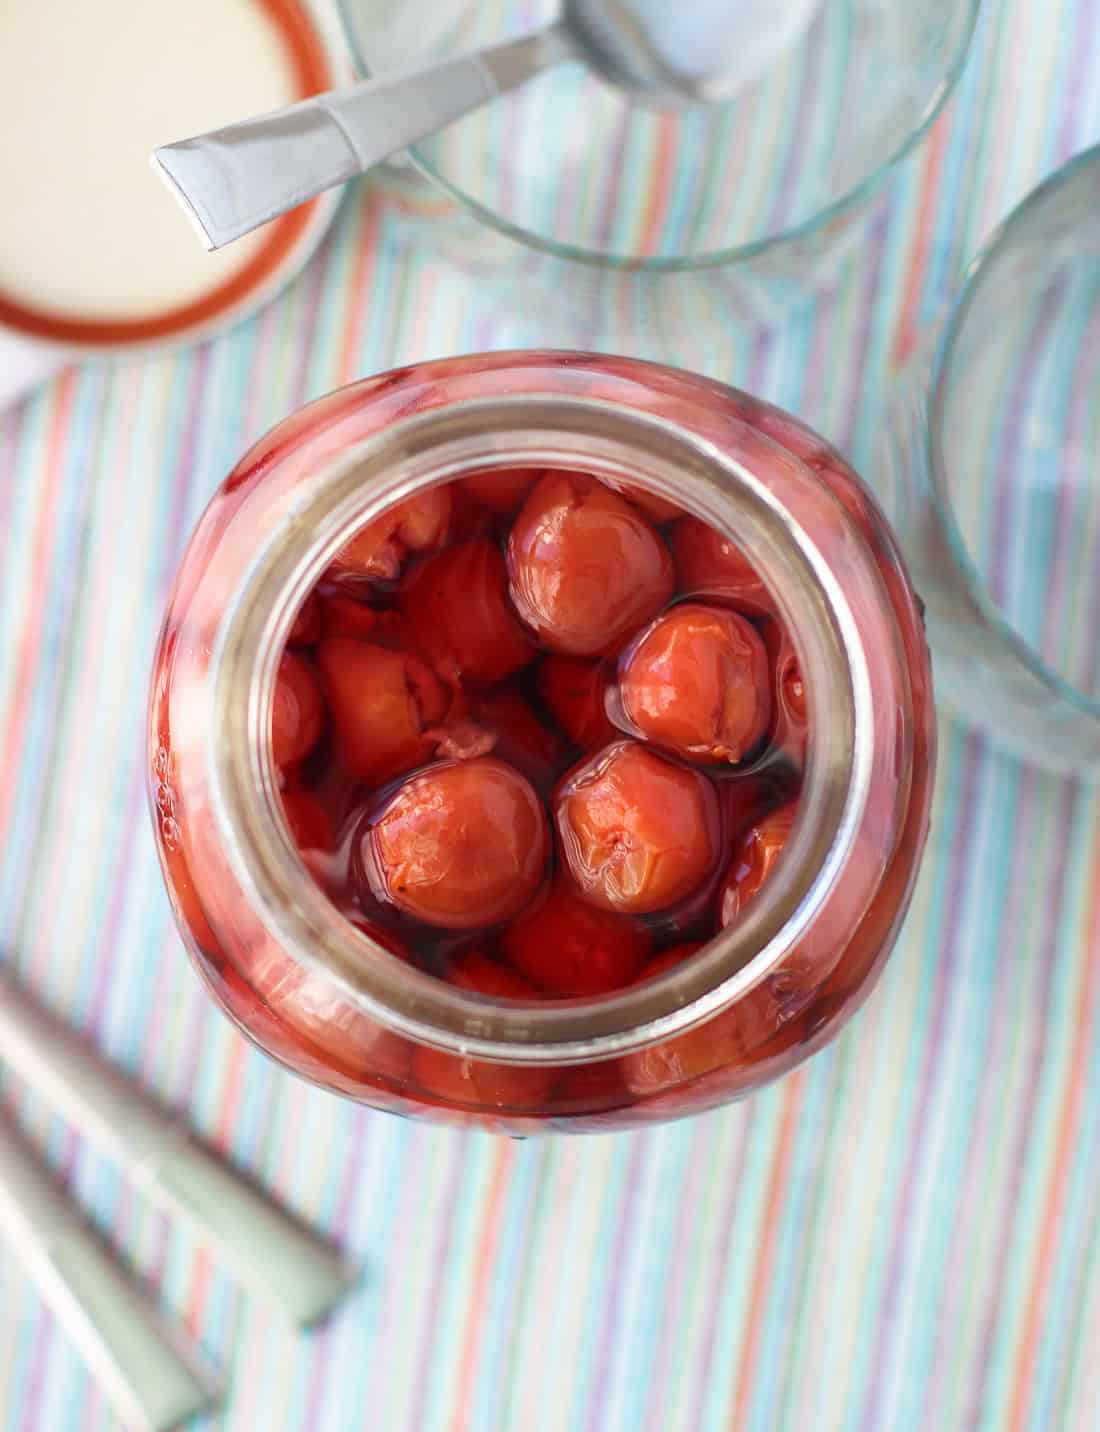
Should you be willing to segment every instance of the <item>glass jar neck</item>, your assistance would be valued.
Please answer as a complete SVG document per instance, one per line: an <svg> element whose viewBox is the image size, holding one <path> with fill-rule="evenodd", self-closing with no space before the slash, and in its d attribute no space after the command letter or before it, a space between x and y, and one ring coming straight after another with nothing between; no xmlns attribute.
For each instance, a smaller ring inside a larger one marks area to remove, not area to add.
<svg viewBox="0 0 1100 1432"><path fill-rule="evenodd" d="M514 1062L571 1062L612 1057L678 1033L737 1000L783 961L820 910L848 860L872 778L874 731L867 653L839 576L813 536L761 475L780 465L792 483L815 481L794 457L745 425L738 424L737 458L673 420L599 400L549 392L461 401L396 422L295 486L293 501L258 549L222 620L211 670L211 800L227 862L270 934L300 964L327 975L345 997L383 1024L441 1049ZM606 998L525 1005L490 1001L421 972L381 949L343 918L303 867L279 814L278 783L267 737L276 668L297 608L354 530L399 500L470 471L514 466L583 469L605 479L639 485L673 501L735 541L766 582L795 643L806 684L811 739L798 816L784 859L743 916L682 967ZM839 503L828 513L833 524L849 524Z"/></svg>

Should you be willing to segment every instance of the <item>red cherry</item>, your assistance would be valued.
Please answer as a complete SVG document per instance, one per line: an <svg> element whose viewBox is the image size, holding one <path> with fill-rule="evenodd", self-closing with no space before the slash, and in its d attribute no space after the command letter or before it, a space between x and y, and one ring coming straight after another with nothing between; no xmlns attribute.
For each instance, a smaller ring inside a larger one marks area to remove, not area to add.
<svg viewBox="0 0 1100 1432"><path fill-rule="evenodd" d="M649 960L633 982L642 983L681 965L706 946L704 941L686 941L666 948Z"/></svg>
<svg viewBox="0 0 1100 1432"><path fill-rule="evenodd" d="M660 526L673 521L683 516L683 510L670 500L636 485L626 484L614 484L614 488L654 524Z"/></svg>
<svg viewBox="0 0 1100 1432"><path fill-rule="evenodd" d="M283 770L301 763L308 756L319 739L324 725L325 711L321 690L311 666L300 656L286 651L281 659L275 683L271 720L271 740L273 757L276 765Z"/></svg>
<svg viewBox="0 0 1100 1432"><path fill-rule="evenodd" d="M221 945L212 930L191 874L191 866L182 848L166 846L162 837L157 844L166 869L168 890L177 923L183 926L199 949L211 956L220 957Z"/></svg>
<svg viewBox="0 0 1100 1432"><path fill-rule="evenodd" d="M680 1035L624 1057L620 1062L621 1077L636 1096L647 1097L666 1095L682 1084L706 1078L713 1091L727 1095L744 1084L754 1067L783 1052L798 1038L799 1024L791 1020L805 1002L803 997L792 1000L789 974L780 973L768 977L714 1017ZM643 971L645 979L660 972L656 965L675 952L666 950ZM697 947L684 947L694 954Z"/></svg>
<svg viewBox="0 0 1100 1432"><path fill-rule="evenodd" d="M596 749L618 738L620 734L611 722L606 711L606 693L611 680L608 669L603 663L583 658L549 654L540 663L537 674L537 689L544 704L571 742L587 750Z"/></svg>
<svg viewBox="0 0 1100 1432"><path fill-rule="evenodd" d="M761 820L791 796L791 782L778 782L769 771L763 774L736 775L720 782L718 787L720 804L723 812L726 838L732 840L746 831L749 826Z"/></svg>
<svg viewBox="0 0 1100 1432"><path fill-rule="evenodd" d="M324 636L373 637L383 617L395 618L396 614L381 611L350 595L327 593L319 599Z"/></svg>
<svg viewBox="0 0 1100 1432"><path fill-rule="evenodd" d="M446 540L451 510L451 498L446 486L430 489L397 503L364 526L337 555L332 564L334 574L358 575L377 580L394 581L399 576L409 552L427 552L440 546Z"/></svg>
<svg viewBox="0 0 1100 1432"><path fill-rule="evenodd" d="M399 604L411 637L444 679L452 682L464 678L490 686L514 674L534 658L535 651L508 604L506 567L499 549L489 540L475 540L450 548L420 564L410 575Z"/></svg>
<svg viewBox="0 0 1100 1432"><path fill-rule="evenodd" d="M748 1058L754 1042L764 1042L774 1030L751 1018L749 1010L735 1006L732 1010L722 1012L700 1025L661 1043L625 1056L620 1061L622 1079L635 1096L649 1097L663 1094L680 1085L720 1071L729 1071Z"/></svg>
<svg viewBox="0 0 1100 1432"><path fill-rule="evenodd" d="M331 715L335 748L342 763L353 775L372 784L383 782L430 758L435 744L425 732L443 717L447 703L444 691L431 669L416 654L342 637L323 640L316 654Z"/></svg>
<svg viewBox="0 0 1100 1432"><path fill-rule="evenodd" d="M516 511L534 484L545 470L537 468L515 468L472 473L461 479L461 486L473 498L497 514L509 514Z"/></svg>
<svg viewBox="0 0 1100 1432"><path fill-rule="evenodd" d="M359 846L360 867L374 897L386 900L405 913L432 926L458 930L487 927L511 919L530 901L544 879L549 840L544 810L531 784L517 771L496 758L482 757L463 762L442 761L407 779L376 814L368 818Z"/></svg>
<svg viewBox="0 0 1100 1432"><path fill-rule="evenodd" d="M479 720L489 723L498 735L497 753L532 777L542 779L561 766L563 745L559 736L545 725L519 693L511 688L498 688L480 698L475 709Z"/></svg>
<svg viewBox="0 0 1100 1432"><path fill-rule="evenodd" d="M334 832L325 807L318 797L308 788L299 786L281 791L281 797L286 823L299 850L331 851L335 844Z"/></svg>
<svg viewBox="0 0 1100 1432"><path fill-rule="evenodd" d="M716 791L703 773L678 765L638 742L625 741L607 748L572 772L555 796L555 813L563 856L574 881L587 899L604 909L633 914L653 913L677 904L701 887L714 868L717 855L719 819Z"/></svg>
<svg viewBox="0 0 1100 1432"><path fill-rule="evenodd" d="M400 1085L407 1075L412 1049L405 1038L373 1020L357 1003L344 997L329 975L296 962L274 941L262 940L240 957L241 984L252 992L277 1023L266 1029L242 1012L239 1016L248 1028L269 1036L277 1047L290 1039L296 1063L305 1055L308 1071L322 1077L333 1067L355 1079L374 1080L381 1076Z"/></svg>
<svg viewBox="0 0 1100 1432"><path fill-rule="evenodd" d="M540 721L530 706L515 689L499 686L474 701L469 717L447 723L432 735L437 737L437 756L464 760L493 753L517 768L538 786L543 787L552 782L561 768L564 746L559 736Z"/></svg>
<svg viewBox="0 0 1100 1432"><path fill-rule="evenodd" d="M476 539L493 537L501 516L476 498L471 490L467 488L465 481L461 479L448 484L452 504L449 528L449 543L453 545Z"/></svg>
<svg viewBox="0 0 1100 1432"><path fill-rule="evenodd" d="M785 626L776 619L762 622L761 630L769 658L772 691L774 696L774 712L770 744L784 751L800 764L804 763L808 731L808 716L805 686L796 652Z"/></svg>
<svg viewBox="0 0 1100 1432"><path fill-rule="evenodd" d="M313 645L319 640L322 632L322 616L319 598L315 592L311 592L300 607L293 623L287 640L289 646L293 647Z"/></svg>
<svg viewBox="0 0 1100 1432"><path fill-rule="evenodd" d="M723 927L729 925L758 893L772 872L790 834L797 811L797 802L791 801L773 811L743 833L736 843L734 857L722 884L719 900L719 919Z"/></svg>
<svg viewBox="0 0 1100 1432"><path fill-rule="evenodd" d="M540 1000L539 991L525 979L512 970L492 959L480 950L468 951L453 962L446 975L449 983L497 999L511 1000L529 1004Z"/></svg>
<svg viewBox="0 0 1100 1432"><path fill-rule="evenodd" d="M509 964L550 995L562 997L589 997L619 989L633 981L650 947L650 934L641 923L596 907L576 893L565 879L558 877L544 901L522 915L501 935L501 949Z"/></svg>
<svg viewBox="0 0 1100 1432"><path fill-rule="evenodd" d="M409 961L409 953L400 939L391 931L382 926L359 915L349 917L349 921L354 927L388 952L404 960Z"/></svg>
<svg viewBox="0 0 1100 1432"><path fill-rule="evenodd" d="M431 1094L455 1104L532 1109L542 1105L549 1095L558 1074L554 1068L508 1065L457 1056L422 1045L415 1052L412 1069L414 1079ZM495 963L482 953L473 951L456 961L446 977L451 984L496 999L536 1003L541 998L535 989L513 972Z"/></svg>
<svg viewBox="0 0 1100 1432"><path fill-rule="evenodd" d="M637 733L694 762L736 764L761 741L772 717L767 652L756 630L737 612L686 602L658 617L625 654L620 665L619 691L625 718Z"/></svg>
<svg viewBox="0 0 1100 1432"><path fill-rule="evenodd" d="M412 1064L412 1078L424 1091L448 1104L506 1109L535 1110L546 1103L557 1077L557 1070L503 1064L457 1056L426 1046L416 1048Z"/></svg>
<svg viewBox="0 0 1100 1432"><path fill-rule="evenodd" d="M765 639L769 652L773 657L776 685L786 712L792 721L804 725L808 718L805 686L797 656L787 633L779 624L774 622L766 624Z"/></svg>
<svg viewBox="0 0 1100 1432"><path fill-rule="evenodd" d="M669 542L675 561L681 591L686 595L718 598L749 615L771 614L774 608L768 589L737 546L713 527L693 516L682 517L670 530Z"/></svg>
<svg viewBox="0 0 1100 1432"><path fill-rule="evenodd" d="M616 650L632 632L656 614L672 595L675 580L672 563L664 543L638 511L595 479L582 474L557 472L544 477L532 491L513 525L508 548L510 590L517 612L548 648L568 654L593 656Z"/></svg>

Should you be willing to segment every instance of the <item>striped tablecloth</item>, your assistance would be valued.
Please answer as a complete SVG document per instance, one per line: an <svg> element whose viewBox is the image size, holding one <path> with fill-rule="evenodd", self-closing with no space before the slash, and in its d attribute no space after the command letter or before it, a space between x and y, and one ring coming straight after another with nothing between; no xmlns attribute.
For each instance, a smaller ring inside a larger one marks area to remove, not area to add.
<svg viewBox="0 0 1100 1432"><path fill-rule="evenodd" d="M242 1297L200 1246L153 1214L134 1191L10 1079L1 1093L104 1226L234 1380L231 1402L209 1426L241 1432L915 1432L1054 1432L1100 1428L1100 800L1090 790L1021 768L946 720L932 841L912 915L878 994L835 1046L748 1104L644 1134L515 1143L408 1123L350 1106L294 1081L245 1044L205 999L175 937L148 833L142 772L144 685L165 589L189 529L212 489L246 445L295 405L345 380L411 359L553 338L486 309L476 285L397 242L384 183L354 193L319 258L275 305L217 341L176 356L70 370L0 418L0 951L29 982L298 1209L345 1240L369 1269L361 1289L325 1333L299 1340ZM798 410L858 456L866 452L884 380L948 292L960 260L1045 170L1100 136L1100 4L1095 0L991 0L956 103L903 176L872 245L836 291L774 332L739 330L691 361ZM0 1263L0 1425L13 1432L89 1432L114 1426L108 1409L30 1288Z"/></svg>

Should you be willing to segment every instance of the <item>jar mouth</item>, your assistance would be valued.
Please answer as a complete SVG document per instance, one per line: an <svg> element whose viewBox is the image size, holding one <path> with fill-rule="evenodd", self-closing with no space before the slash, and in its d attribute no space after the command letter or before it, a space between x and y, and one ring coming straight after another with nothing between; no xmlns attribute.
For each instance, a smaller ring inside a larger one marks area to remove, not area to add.
<svg viewBox="0 0 1100 1432"><path fill-rule="evenodd" d="M601 399L548 392L469 400L397 421L297 484L284 520L255 555L220 624L211 671L210 803L231 871L271 937L308 971L325 974L339 994L367 1016L417 1042L460 1054L513 1063L572 1063L614 1057L681 1033L747 994L789 954L823 906L848 860L866 804L873 766L873 714L867 657L851 607L821 548L747 465L666 417L632 411ZM762 575L791 631L805 678L811 736L798 815L782 861L740 918L678 968L608 996L526 1004L492 1000L427 974L385 951L343 917L303 865L279 813L278 780L267 739L276 668L298 607L353 531L410 494L470 472L512 466L582 469L603 478L647 488L729 535ZM755 432L770 454L797 465L792 455Z"/></svg>

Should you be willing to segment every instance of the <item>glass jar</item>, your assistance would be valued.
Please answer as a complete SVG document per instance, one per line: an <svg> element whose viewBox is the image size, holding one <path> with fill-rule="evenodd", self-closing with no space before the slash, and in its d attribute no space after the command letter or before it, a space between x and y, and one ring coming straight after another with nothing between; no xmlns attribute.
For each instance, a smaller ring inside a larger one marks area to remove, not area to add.
<svg viewBox="0 0 1100 1432"><path fill-rule="evenodd" d="M927 618L939 689L944 702L1012 754L1044 769L1096 779L1100 772L1100 666L1095 633L1100 611L1100 486L1094 430L1100 355L1100 248L1095 220L1100 192L1099 145L1080 154L1044 181L1008 216L972 262L943 326L917 351L896 385L880 435L876 472L879 492L927 602Z"/></svg>
<svg viewBox="0 0 1100 1432"><path fill-rule="evenodd" d="M788 1070L832 1037L870 990L904 916L926 836L934 760L934 713L921 615L890 532L868 492L836 452L793 418L717 383L664 367L588 354L532 352L463 357L410 367L357 383L300 409L252 448L216 493L191 540L171 596L155 664L149 727L150 787L159 857L184 940L216 999L251 1039L302 1076L377 1107L516 1133L628 1126L704 1109L742 1095ZM494 999L445 983L388 952L341 915L306 869L286 829L269 737L275 670L300 604L353 532L397 501L468 471L518 467L579 469L668 498L735 541L760 574L791 637L804 675L809 735L801 798L783 858L743 915L680 967L607 996L536 1003Z"/></svg>

